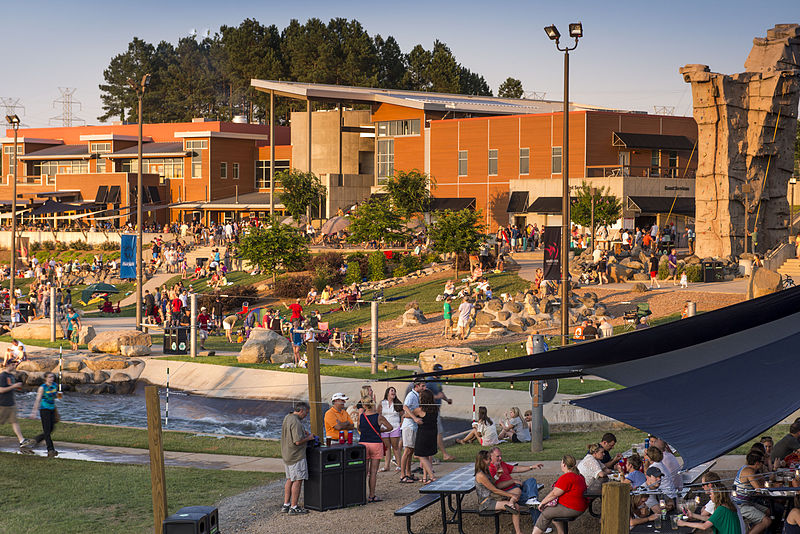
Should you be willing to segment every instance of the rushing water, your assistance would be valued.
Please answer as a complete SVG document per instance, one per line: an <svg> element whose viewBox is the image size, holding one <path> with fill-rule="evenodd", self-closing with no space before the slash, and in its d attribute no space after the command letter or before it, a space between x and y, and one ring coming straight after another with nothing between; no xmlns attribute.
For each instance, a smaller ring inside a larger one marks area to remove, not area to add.
<svg viewBox="0 0 800 534"><path fill-rule="evenodd" d="M169 399L169 419L166 425L166 402L165 390L160 389L162 420L163 429L212 434L222 434L266 438L279 438L283 418L291 409L291 402L239 399L212 398L171 391ZM90 395L71 392L65 392L62 399L56 402L62 420L146 428L146 411L144 389L140 386L133 395ZM29 414L35 400L35 391L16 394L19 416L25 416ZM461 421L444 419L445 435L468 428L467 424Z"/></svg>

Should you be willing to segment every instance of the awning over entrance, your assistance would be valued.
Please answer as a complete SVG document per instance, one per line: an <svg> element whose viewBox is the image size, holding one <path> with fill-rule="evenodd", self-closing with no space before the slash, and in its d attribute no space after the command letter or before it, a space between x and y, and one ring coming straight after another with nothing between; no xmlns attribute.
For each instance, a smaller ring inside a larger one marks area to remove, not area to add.
<svg viewBox="0 0 800 534"><path fill-rule="evenodd" d="M476 205L476 200L474 197L470 198L446 198L432 197L430 204L430 212L447 210L458 211L465 209L475 209Z"/></svg>
<svg viewBox="0 0 800 534"><path fill-rule="evenodd" d="M528 206L527 211L528 213L549 214L562 214L562 197L538 197ZM574 201L574 198L570 199Z"/></svg>
<svg viewBox="0 0 800 534"><path fill-rule="evenodd" d="M513 191L510 196L509 201L506 212L509 213L522 213L526 212L528 203L529 192L525 191Z"/></svg>
<svg viewBox="0 0 800 534"><path fill-rule="evenodd" d="M32 211L32 215L39 215L56 214L71 211L87 209L83 206L64 203L49 199L43 204Z"/></svg>
<svg viewBox="0 0 800 534"><path fill-rule="evenodd" d="M612 145L618 147L622 147L630 149L647 149L680 150L691 151L694 147L694 142L685 136L667 135L620 132L612 132Z"/></svg>
<svg viewBox="0 0 800 534"><path fill-rule="evenodd" d="M629 196L627 199L627 209L640 212L642 214L650 215L659 214L669 214L669 213L691 217L695 217L695 199L684 197L673 198L665 197L649 197Z"/></svg>
<svg viewBox="0 0 800 534"><path fill-rule="evenodd" d="M269 193L265 193L253 192L231 197L227 197L207 202L202 202L193 201L178 203L171 206L174 209L194 210L249 211L270 211L270 197ZM278 201L274 207L277 209L284 209L283 204Z"/></svg>

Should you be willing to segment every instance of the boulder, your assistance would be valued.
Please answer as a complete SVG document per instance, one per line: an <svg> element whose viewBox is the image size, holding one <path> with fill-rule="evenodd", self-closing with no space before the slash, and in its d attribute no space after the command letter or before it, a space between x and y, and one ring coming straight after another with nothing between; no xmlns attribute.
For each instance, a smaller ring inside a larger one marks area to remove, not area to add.
<svg viewBox="0 0 800 534"><path fill-rule="evenodd" d="M85 383L75 385L75 391L80 393L87 394L97 395L98 394L115 393L116 391L115 387L110 384L106 383Z"/></svg>
<svg viewBox="0 0 800 534"><path fill-rule="evenodd" d="M80 371L83 366L83 361L76 359L68 360L63 361L63 371L75 372Z"/></svg>
<svg viewBox="0 0 800 534"><path fill-rule="evenodd" d="M495 320L494 315L483 311L478 311L475 316L475 325L487 325L491 322Z"/></svg>
<svg viewBox="0 0 800 534"><path fill-rule="evenodd" d="M525 326L519 323L510 323L507 327L509 331L517 333L523 333L525 330Z"/></svg>
<svg viewBox="0 0 800 534"><path fill-rule="evenodd" d="M397 364L389 361L385 361L378 365L379 370L385 372L389 370L394 370L398 369L398 368Z"/></svg>
<svg viewBox="0 0 800 534"><path fill-rule="evenodd" d="M501 311L496 314L497 321L503 321L508 320L511 316L512 314L507 311Z"/></svg>
<svg viewBox="0 0 800 534"><path fill-rule="evenodd" d="M648 281L651 279L650 278L649 274L645 273L634 273L632 279L635 281Z"/></svg>
<svg viewBox="0 0 800 534"><path fill-rule="evenodd" d="M444 370L471 365L480 363L478 353L469 347L445 347L428 349L420 353L418 359L421 370L426 373L433 371L434 364L441 364ZM451 375L454 377L462 377L459 375ZM472 377L471 373L468 377Z"/></svg>
<svg viewBox="0 0 800 534"><path fill-rule="evenodd" d="M616 283L625 282L629 277L630 272L628 268L622 265L613 265L609 267L609 277L612 282Z"/></svg>
<svg viewBox="0 0 800 534"><path fill-rule="evenodd" d="M45 372L29 371L27 375L24 380L25 385L31 387L37 387L45 382Z"/></svg>
<svg viewBox="0 0 800 534"><path fill-rule="evenodd" d="M136 356L143 356L151 354L151 347L144 345L120 345L120 354L127 357Z"/></svg>
<svg viewBox="0 0 800 534"><path fill-rule="evenodd" d="M518 302L508 302L504 304L503 311L513 313L520 313L523 309L523 305Z"/></svg>
<svg viewBox="0 0 800 534"><path fill-rule="evenodd" d="M646 284L645 284L641 282L637 282L633 285L632 290L633 292L642 293L647 292L648 289Z"/></svg>
<svg viewBox="0 0 800 534"><path fill-rule="evenodd" d="M281 363L285 363L285 359L282 355L288 355L291 362L292 360L292 349L289 340L274 331L262 328L254 328L251 332L249 337L243 346L237 358L238 363L276 363L278 359L284 359ZM276 357L275 362L271 358Z"/></svg>
<svg viewBox="0 0 800 534"><path fill-rule="evenodd" d="M134 330L118 330L114 331L107 331L97 334L95 338L88 343L88 348L91 352L120 354L122 345L131 347L138 346L145 346L149 348L152 344L152 340L150 334ZM139 351L144 349L135 349ZM130 351L131 349L125 349Z"/></svg>
<svg viewBox="0 0 800 534"><path fill-rule="evenodd" d="M46 372L51 371L58 366L58 360L53 358L34 358L22 362L17 366L17 370L29 372Z"/></svg>
<svg viewBox="0 0 800 534"><path fill-rule="evenodd" d="M124 369L130 365L129 361L122 357L104 356L90 356L83 359L83 363L88 369L92 371L112 369Z"/></svg>
<svg viewBox="0 0 800 534"><path fill-rule="evenodd" d="M91 382L92 377L89 373L83 372L63 372L62 375L62 383L68 385L73 385L86 384Z"/></svg>
<svg viewBox="0 0 800 534"><path fill-rule="evenodd" d="M118 394L129 394L133 392L136 385L136 381L126 374L121 372L118 372L113 374L105 383L106 385L111 386L114 392Z"/></svg>
<svg viewBox="0 0 800 534"><path fill-rule="evenodd" d="M97 334L93 326L87 324L83 324L79 330L79 335L78 344L87 344L95 338Z"/></svg>
<svg viewBox="0 0 800 534"><path fill-rule="evenodd" d="M781 289L781 275L774 271L764 268L757 268L752 277L753 298L757 298L766 295L777 292Z"/></svg>
<svg viewBox="0 0 800 534"><path fill-rule="evenodd" d="M16 339L25 339L50 340L51 327L49 319L42 319L22 324L12 329L10 335ZM56 322L56 339L64 339L64 331L59 322Z"/></svg>
<svg viewBox="0 0 800 534"><path fill-rule="evenodd" d="M490 311L498 312L502 310L503 308L503 303L501 300L497 299L491 299L486 305L486 309Z"/></svg>
<svg viewBox="0 0 800 534"><path fill-rule="evenodd" d="M642 251L639 255L639 260L642 265L649 265L649 255Z"/></svg>
<svg viewBox="0 0 800 534"><path fill-rule="evenodd" d="M105 382L109 378L109 374L107 372L100 370L95 370L92 375L92 380L94 383L98 383ZM123 373L116 373L119 374L125 374Z"/></svg>
<svg viewBox="0 0 800 534"><path fill-rule="evenodd" d="M424 324L427 320L422 311L417 307L409 307L398 320L397 326L400 327L416 326L420 324Z"/></svg>
<svg viewBox="0 0 800 534"><path fill-rule="evenodd" d="M629 268L634 269L640 270L644 268L644 266L642 262L631 260L627 265Z"/></svg>
<svg viewBox="0 0 800 534"><path fill-rule="evenodd" d="M606 316L607 314L607 307L601 304L599 304L595 306L594 311L595 316Z"/></svg>

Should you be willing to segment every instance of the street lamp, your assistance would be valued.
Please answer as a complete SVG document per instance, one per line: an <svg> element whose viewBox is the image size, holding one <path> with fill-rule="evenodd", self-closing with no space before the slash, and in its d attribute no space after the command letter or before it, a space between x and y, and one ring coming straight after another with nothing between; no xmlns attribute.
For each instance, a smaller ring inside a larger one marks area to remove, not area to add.
<svg viewBox="0 0 800 534"><path fill-rule="evenodd" d="M145 92L150 83L151 74L145 74L138 85L132 79L128 79L128 83L135 92L138 100L138 111L137 115L138 123L137 171L137 230L136 271L136 329L141 331L143 322L142 313L143 297L142 293L143 281L142 265L143 259L143 211L142 172L142 100Z"/></svg>
<svg viewBox="0 0 800 534"><path fill-rule="evenodd" d="M790 216L789 235L792 236L794 232L794 192L795 186L797 182L797 178L795 174L789 179L789 183L791 186L791 195Z"/></svg>
<svg viewBox="0 0 800 534"><path fill-rule="evenodd" d="M18 131L20 124L20 119L16 114L6 115L6 121L10 124L14 131L14 145L12 159L14 163L14 169L12 185L12 213L11 256L11 271L9 284L10 290L9 305L13 304L15 297L16 256L17 255L16 236L17 227L16 212L17 189L18 163ZM13 318L14 310L12 306L11 313Z"/></svg>
<svg viewBox="0 0 800 534"><path fill-rule="evenodd" d="M569 91L569 51L577 48L579 38L583 36L582 23L569 23L569 34L575 41L574 45L561 47L559 43L561 35L557 28L553 25L548 26L544 29L549 38L555 42L557 50L564 52L564 82L563 117L562 168L562 221L561 254L561 333L563 345L567 345L569 341L569 281L568 258L570 238L570 210L569 167L569 139L568 135Z"/></svg>

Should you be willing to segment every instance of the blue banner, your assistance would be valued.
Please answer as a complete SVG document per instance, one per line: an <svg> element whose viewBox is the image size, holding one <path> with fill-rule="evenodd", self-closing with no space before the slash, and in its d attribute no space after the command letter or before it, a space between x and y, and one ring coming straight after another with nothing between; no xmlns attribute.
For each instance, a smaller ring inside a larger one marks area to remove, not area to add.
<svg viewBox="0 0 800 534"><path fill-rule="evenodd" d="M120 277L120 279L136 279L136 260L137 236L132 234L122 234L121 239Z"/></svg>

